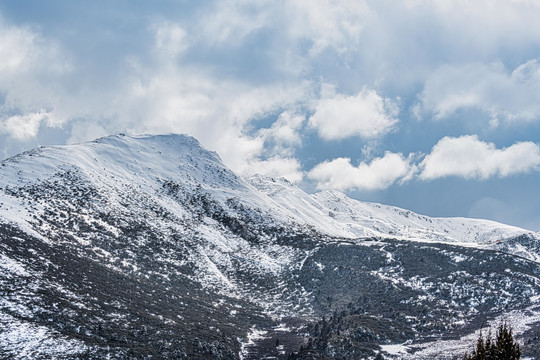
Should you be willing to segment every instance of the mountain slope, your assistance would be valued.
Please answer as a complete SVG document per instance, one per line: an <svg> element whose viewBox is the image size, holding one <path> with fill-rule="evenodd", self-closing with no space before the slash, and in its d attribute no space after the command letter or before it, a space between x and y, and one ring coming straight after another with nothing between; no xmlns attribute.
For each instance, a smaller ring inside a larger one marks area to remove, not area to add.
<svg viewBox="0 0 540 360"><path fill-rule="evenodd" d="M486 220L462 218L432 218L417 214L413 212L395 207L373 203L361 202L350 198L338 191L325 191L310 195L284 179L267 178L259 175L247 179L251 184L274 200L281 206L295 214L297 221L309 224L318 230L333 236L340 236L350 238L367 237L371 236L384 237L390 236L404 239L426 241L426 240L457 243L464 242L481 245L492 243L500 240L525 234L533 236L532 232L522 229Z"/></svg>
<svg viewBox="0 0 540 360"><path fill-rule="evenodd" d="M535 324L540 298L540 272L535 259L539 256L536 235L524 230L484 220L458 219L433 219L389 206L358 202L334 191L310 195L284 180L257 176L244 180L225 167L217 155L202 148L196 140L185 135L135 136L117 135L78 145L36 149L1 162L0 170L0 312L0 356L19 358L135 357L192 358L282 358L308 344L308 336L316 340L308 356L332 356L330 349L339 349L341 355L351 358L374 356L389 344L408 342L404 349L417 359L425 343L441 345L477 329L483 323L510 311L531 314L520 322L524 338L539 328ZM314 327L325 317L335 321L322 332Z"/></svg>

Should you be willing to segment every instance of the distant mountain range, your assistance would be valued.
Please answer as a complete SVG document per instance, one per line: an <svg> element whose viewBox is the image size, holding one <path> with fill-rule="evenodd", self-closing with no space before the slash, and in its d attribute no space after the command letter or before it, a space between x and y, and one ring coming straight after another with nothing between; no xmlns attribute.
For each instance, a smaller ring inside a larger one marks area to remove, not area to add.
<svg viewBox="0 0 540 360"><path fill-rule="evenodd" d="M279 359L386 358L409 359L454 359L474 344L478 330L503 318L511 322L527 356L540 358L540 234L487 220L460 218L432 218L391 206L353 200L337 190L308 194L287 180L256 176L244 180L226 167L217 154L204 149L193 137L172 134L151 136L111 136L83 144L39 148L2 161L0 168L0 358L78 358Z"/></svg>

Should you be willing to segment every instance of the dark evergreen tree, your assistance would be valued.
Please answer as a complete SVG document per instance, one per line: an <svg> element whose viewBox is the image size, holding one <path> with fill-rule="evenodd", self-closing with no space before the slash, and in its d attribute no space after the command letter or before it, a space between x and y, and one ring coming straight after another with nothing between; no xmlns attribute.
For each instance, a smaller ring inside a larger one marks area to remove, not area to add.
<svg viewBox="0 0 540 360"><path fill-rule="evenodd" d="M498 359L507 359L512 360L519 359L521 354L520 348L518 343L513 340L512 329L508 327L506 323L500 325L497 333L496 344L496 348Z"/></svg>
<svg viewBox="0 0 540 360"><path fill-rule="evenodd" d="M519 345L514 339L512 334L512 330L505 322L499 326L495 339L492 339L491 332L489 332L485 340L481 332L476 347L471 354L466 354L462 360L515 360L520 359L521 353Z"/></svg>

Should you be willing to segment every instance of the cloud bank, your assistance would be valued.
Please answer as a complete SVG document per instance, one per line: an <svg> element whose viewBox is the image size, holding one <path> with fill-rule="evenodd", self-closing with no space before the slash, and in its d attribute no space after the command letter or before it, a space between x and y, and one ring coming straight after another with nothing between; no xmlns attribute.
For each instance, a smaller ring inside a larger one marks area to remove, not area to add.
<svg viewBox="0 0 540 360"><path fill-rule="evenodd" d="M458 138L446 137L440 140L420 164L421 172L419 176L421 180L430 180L450 176L455 176L467 179L487 179L494 176L503 177L533 171L540 169L540 147L532 142L522 142L516 143L506 148L497 149L494 144L480 141L477 136L463 136Z"/></svg>
<svg viewBox="0 0 540 360"><path fill-rule="evenodd" d="M384 189L390 186L400 179L405 179L410 173L412 168L409 160L404 158L402 154L397 154L388 152L382 157L376 158L368 163L362 162L356 166L351 164L351 159L347 158L339 158L319 164L310 171L307 176L311 179L317 181L317 188L321 190L328 189L335 189L343 191L352 190L373 190Z"/></svg>
<svg viewBox="0 0 540 360"><path fill-rule="evenodd" d="M353 190L371 191L385 189L395 184L401 184L416 179L424 181L429 181L452 176L467 179L485 180L495 177L501 178L540 170L540 146L532 142L518 142L506 148L497 149L494 144L482 141L475 135L457 137L444 137L434 146L429 154L409 154L408 158L401 154L388 152L382 157L375 158L369 162L360 162L357 166L351 165L351 158L338 158L320 163L307 173L307 177L315 181L318 189L335 189L344 191ZM423 157L422 161L415 163L413 159Z"/></svg>
<svg viewBox="0 0 540 360"><path fill-rule="evenodd" d="M430 122L436 131L415 136L413 111L427 121L431 118L455 124L461 113L474 110L491 122L490 136L504 123L506 129L540 122L540 21L540 3L533 1L437 1L409 0L398 3L390 1L268 1L227 0L144 7L141 11L120 3L110 5L108 23L99 12L85 11L89 17L81 17L77 23L66 22L72 15L59 4L45 17L12 24L0 13L0 137L25 143L52 128L65 130L69 142L83 141L111 133L184 132L199 138L203 145L219 152L227 165L244 176L260 172L301 182L306 174L322 188L378 190L416 179L431 180L452 176L476 180L537 171L537 138L524 132L503 141L513 145L502 149L473 137L465 126L445 133L437 128L442 121ZM460 169L453 164L461 149L475 152ZM362 159L359 149L370 146L381 151ZM332 147L339 149L326 156L317 150ZM415 149L404 145L405 140L418 145ZM91 10L92 3L79 5ZM424 161L412 161L425 155Z"/></svg>
<svg viewBox="0 0 540 360"><path fill-rule="evenodd" d="M536 58L518 66L510 72L506 70L503 64L499 62L488 64L477 63L458 66L443 66L432 73L427 80L423 91L420 97L423 109L432 112L437 119L447 118L458 110L469 108L476 108L491 116L491 125L496 126L502 121L506 123L537 120L540 118L540 64Z"/></svg>

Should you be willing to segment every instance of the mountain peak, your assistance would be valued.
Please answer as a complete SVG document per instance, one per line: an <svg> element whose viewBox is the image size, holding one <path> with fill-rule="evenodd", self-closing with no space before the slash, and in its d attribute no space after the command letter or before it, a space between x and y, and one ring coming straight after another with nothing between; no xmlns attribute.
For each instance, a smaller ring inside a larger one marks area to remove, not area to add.
<svg viewBox="0 0 540 360"><path fill-rule="evenodd" d="M216 152L210 151L204 148L197 139L186 134L177 134L173 133L153 135L154 134L132 135L126 135L122 133L120 134L103 137L90 142L73 145L72 146L92 146L106 145L122 149L131 149L134 151L164 152L173 156L189 152L193 152L200 157L203 153L208 157L214 158L221 163L221 160Z"/></svg>
<svg viewBox="0 0 540 360"><path fill-rule="evenodd" d="M203 148L198 140L190 135L173 133L159 134L151 134L129 135L120 132L119 134L102 137L92 141L89 143L104 143L113 145L123 143L128 144L131 142L146 142L153 143L157 145L168 146L174 145L179 146L185 146L195 148Z"/></svg>
<svg viewBox="0 0 540 360"><path fill-rule="evenodd" d="M95 186L116 189L120 187L142 187L159 189L161 180L171 180L182 183L191 188L198 185L205 189L245 188L245 182L224 165L217 153L207 150L193 137L183 134L143 135L130 136L122 134L118 134L79 144L43 147L17 155L2 162L2 172L0 172L0 188L40 183L48 179L52 179L67 171L76 172L82 181L91 183Z"/></svg>

